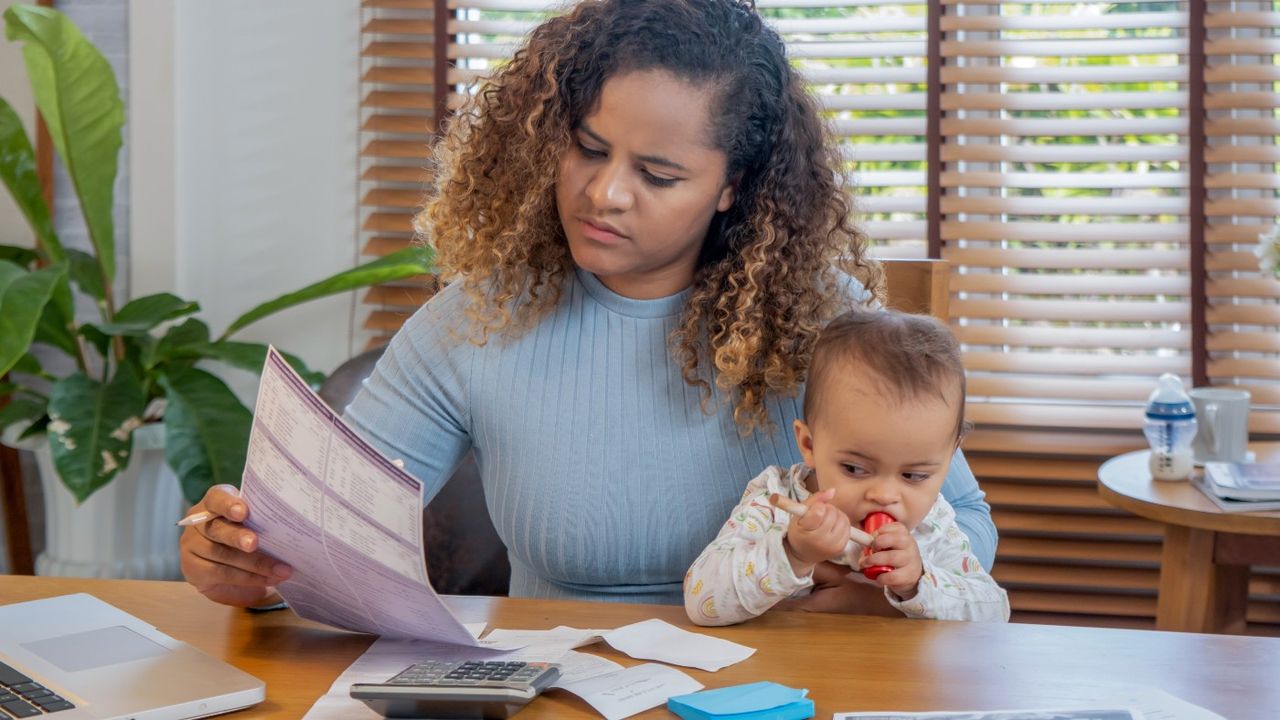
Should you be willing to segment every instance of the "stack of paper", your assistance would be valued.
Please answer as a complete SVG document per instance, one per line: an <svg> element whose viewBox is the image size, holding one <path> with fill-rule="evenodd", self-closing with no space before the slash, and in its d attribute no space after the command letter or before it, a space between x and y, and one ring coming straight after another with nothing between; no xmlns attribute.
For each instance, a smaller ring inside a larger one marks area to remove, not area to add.
<svg viewBox="0 0 1280 720"><path fill-rule="evenodd" d="M1205 465L1203 477L1195 484L1221 509L1230 512L1252 512L1280 510L1280 463L1232 463L1210 462Z"/></svg>
<svg viewBox="0 0 1280 720"><path fill-rule="evenodd" d="M633 658L655 660L713 671L748 658L756 649L717 638L687 631L653 618L612 630L582 629L562 626L549 630L521 630L493 629L472 648L408 640L380 639L338 680L306 716L305 720L327 720L380 717L361 702L349 697L349 688L355 682L382 682L413 664L433 659L458 661L485 659L555 662L561 666L561 678L552 686L578 695L609 720L617 720L666 703L669 697L698 691L703 685L677 669L652 663L626 668L605 658L575 651L576 648L602 641ZM484 627L466 627L474 635Z"/></svg>

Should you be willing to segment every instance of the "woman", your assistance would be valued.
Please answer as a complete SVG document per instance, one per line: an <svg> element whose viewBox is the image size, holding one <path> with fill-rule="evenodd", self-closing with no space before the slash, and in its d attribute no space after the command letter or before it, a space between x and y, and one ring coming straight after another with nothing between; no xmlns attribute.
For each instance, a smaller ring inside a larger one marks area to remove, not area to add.
<svg viewBox="0 0 1280 720"><path fill-rule="evenodd" d="M782 42L747 3L736 0L591 0L535 29L525 45L453 121L437 152L437 186L416 226L437 249L440 266L454 281L423 307L398 334L346 416L356 429L436 491L471 447L475 449L493 522L511 554L512 594L679 603L682 575L739 498L742 482L766 466L798 463L787 429L800 414L799 392L817 330L833 315L857 303L871 303L879 274L851 220L836 157L803 82L788 64ZM184 574L206 596L228 604L253 604L289 570L254 551L256 536L238 524L248 509L232 494L215 487L198 507L227 517L187 531L182 540ZM960 457L943 489L984 566L990 566L996 536L983 495ZM813 608L875 610L884 600L840 584L807 600Z"/></svg>

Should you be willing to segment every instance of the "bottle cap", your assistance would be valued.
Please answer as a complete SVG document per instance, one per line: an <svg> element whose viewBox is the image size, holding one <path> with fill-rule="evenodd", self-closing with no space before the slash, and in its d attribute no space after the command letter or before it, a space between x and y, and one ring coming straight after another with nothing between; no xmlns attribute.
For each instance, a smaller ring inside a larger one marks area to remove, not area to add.
<svg viewBox="0 0 1280 720"><path fill-rule="evenodd" d="M1158 380L1156 389L1150 394L1145 412L1146 418L1154 420L1173 420L1190 419L1195 417L1195 411L1188 395L1184 392L1180 378L1176 375L1171 373L1164 373Z"/></svg>

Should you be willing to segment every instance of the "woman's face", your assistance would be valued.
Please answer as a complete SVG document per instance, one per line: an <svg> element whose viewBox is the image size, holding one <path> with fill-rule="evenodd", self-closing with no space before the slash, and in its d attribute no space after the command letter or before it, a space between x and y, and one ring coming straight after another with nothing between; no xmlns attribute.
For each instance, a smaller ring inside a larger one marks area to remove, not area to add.
<svg viewBox="0 0 1280 720"><path fill-rule="evenodd" d="M690 286L698 257L715 212L730 209L735 192L726 177L727 156L711 146L711 91L659 70L633 72L611 78L604 83L597 107L575 130L575 142L560 161L556 193L557 207L574 262L600 279L611 290L626 297L648 299L672 295Z"/></svg>

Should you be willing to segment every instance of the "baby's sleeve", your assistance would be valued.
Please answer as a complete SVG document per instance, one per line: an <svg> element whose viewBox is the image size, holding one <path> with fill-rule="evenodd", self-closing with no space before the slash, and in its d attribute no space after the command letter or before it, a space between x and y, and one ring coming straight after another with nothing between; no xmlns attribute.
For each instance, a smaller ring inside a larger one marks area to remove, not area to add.
<svg viewBox="0 0 1280 720"><path fill-rule="evenodd" d="M917 586L917 594L909 600L901 600L886 587L886 596L891 604L909 617L942 620L1007 622L1011 613L1007 593L982 566L973 553L970 541L955 521L955 513L945 499L940 496L932 509L913 534L919 546L923 565L923 574Z"/></svg>
<svg viewBox="0 0 1280 720"><path fill-rule="evenodd" d="M773 491L791 497L781 469L772 466L749 483L741 500L712 543L707 546L690 568L684 580L684 597L686 612L694 623L706 626L730 625L761 615L778 602L812 586L812 573L802 577L796 576L783 546L789 515L770 506L768 498Z"/></svg>

